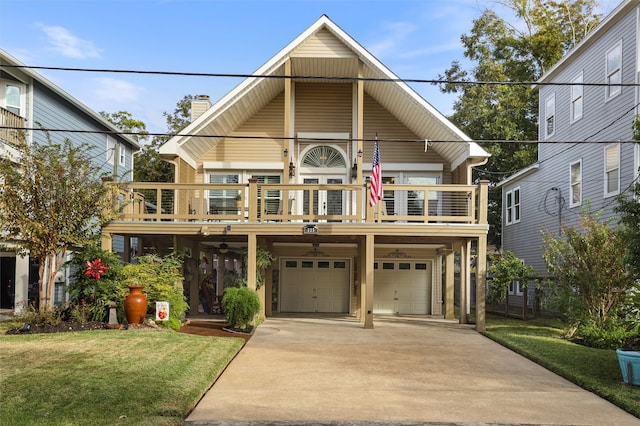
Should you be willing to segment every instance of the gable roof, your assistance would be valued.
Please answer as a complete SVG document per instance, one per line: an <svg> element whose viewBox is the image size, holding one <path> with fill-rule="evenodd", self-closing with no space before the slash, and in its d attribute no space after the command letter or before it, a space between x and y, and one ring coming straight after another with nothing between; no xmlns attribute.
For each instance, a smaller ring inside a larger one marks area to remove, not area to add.
<svg viewBox="0 0 640 426"><path fill-rule="evenodd" d="M545 73L539 78L538 83L547 82L555 77L559 71L569 64L589 47L595 43L601 36L605 34L623 18L632 8L640 6L640 0L624 0L610 13L591 31L577 44L573 47Z"/></svg>
<svg viewBox="0 0 640 426"><path fill-rule="evenodd" d="M337 77L352 77L358 75L360 63L363 62L362 77L376 79L393 79L393 82L365 81L364 91L389 111L420 138L432 140L460 141L456 142L440 142L433 144L433 149L455 168L469 158L486 159L490 155L454 125L405 83L400 81L397 76L327 17L324 15L256 71L254 75L284 76L284 65L291 58L291 76ZM160 147L160 154L166 156L178 155L194 168L198 159L238 126L248 119L284 90L284 78L273 78L248 77L177 135ZM313 54L312 43L331 48L331 57ZM216 135L220 136L204 138L189 135ZM308 77L303 81L314 81Z"/></svg>
<svg viewBox="0 0 640 426"><path fill-rule="evenodd" d="M116 133L121 133L117 136L120 137L135 148L140 150L140 146L136 141L126 134L121 134L122 130L110 122L101 115L87 106L47 79L2 49L0 49L0 68L3 64L16 66L26 76L43 85L82 112L97 122L109 131Z"/></svg>

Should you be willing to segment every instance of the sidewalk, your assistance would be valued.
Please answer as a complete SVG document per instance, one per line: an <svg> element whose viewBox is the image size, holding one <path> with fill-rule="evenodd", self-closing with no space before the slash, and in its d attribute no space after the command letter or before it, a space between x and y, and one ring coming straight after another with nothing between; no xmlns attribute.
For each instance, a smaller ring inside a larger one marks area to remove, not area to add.
<svg viewBox="0 0 640 426"><path fill-rule="evenodd" d="M462 424L640 425L639 419L475 332L471 327L447 321L411 318L376 318L374 330L366 330L352 318L341 318L283 317L267 319L189 416L186 423L192 425L255 424L369 424L373 422L423 424L431 423Z"/></svg>

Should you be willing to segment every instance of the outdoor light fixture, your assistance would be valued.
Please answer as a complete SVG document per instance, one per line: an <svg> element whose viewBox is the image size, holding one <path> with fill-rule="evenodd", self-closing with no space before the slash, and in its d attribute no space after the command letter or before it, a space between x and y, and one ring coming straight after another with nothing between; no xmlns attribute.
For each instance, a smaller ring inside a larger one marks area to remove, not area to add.
<svg viewBox="0 0 640 426"><path fill-rule="evenodd" d="M358 157L361 158L363 154L363 152L360 148L357 153Z"/></svg>
<svg viewBox="0 0 640 426"><path fill-rule="evenodd" d="M292 160L291 159L289 166L289 177L294 177L295 175L295 165L294 165Z"/></svg>
<svg viewBox="0 0 640 426"><path fill-rule="evenodd" d="M286 147L284 150L284 157L286 158L288 155L288 150Z"/></svg>
<svg viewBox="0 0 640 426"><path fill-rule="evenodd" d="M222 254L226 254L229 250L228 245L224 242L222 242L219 247L218 250L218 252Z"/></svg>
<svg viewBox="0 0 640 426"><path fill-rule="evenodd" d="M354 159L354 162L351 171L351 178L353 179L357 179L358 175L358 168L357 159Z"/></svg>

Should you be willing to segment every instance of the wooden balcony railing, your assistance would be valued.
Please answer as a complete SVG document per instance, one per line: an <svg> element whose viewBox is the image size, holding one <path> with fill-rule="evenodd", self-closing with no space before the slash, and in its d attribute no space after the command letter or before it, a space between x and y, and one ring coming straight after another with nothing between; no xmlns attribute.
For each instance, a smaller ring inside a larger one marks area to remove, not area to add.
<svg viewBox="0 0 640 426"><path fill-rule="evenodd" d="M486 185L398 185L388 184L384 186L384 199L373 207L368 206L369 185L273 184L260 184L253 181L248 184L185 184L132 182L121 189L113 205L121 213L116 220L125 221L162 222L167 221L176 222L213 221L287 223L294 222L411 223L486 223L486 213L479 209L481 198L487 196Z"/></svg>
<svg viewBox="0 0 640 426"><path fill-rule="evenodd" d="M25 126L25 119L22 117L4 108L0 108L0 126L5 126L0 129L0 140L14 147L19 147L24 141L24 131L19 129L23 129Z"/></svg>

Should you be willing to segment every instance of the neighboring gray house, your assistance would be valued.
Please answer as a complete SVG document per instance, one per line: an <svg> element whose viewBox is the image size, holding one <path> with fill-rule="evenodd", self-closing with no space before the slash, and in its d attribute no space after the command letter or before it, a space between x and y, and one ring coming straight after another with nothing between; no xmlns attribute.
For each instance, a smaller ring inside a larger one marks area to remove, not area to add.
<svg viewBox="0 0 640 426"><path fill-rule="evenodd" d="M0 125L9 127L58 129L109 132L117 132L118 129L92 110L39 74L28 68L16 67L25 65L0 48ZM92 147L91 156L105 173L115 174L122 180L133 180L133 153L141 147L129 137L105 133L86 133L50 132L51 140L61 142L66 138L78 143L85 142ZM10 247L0 247L0 308L21 307L25 301L37 299L37 268L29 258L17 256ZM17 136L21 133L11 129L0 129L0 156L15 158L16 148L23 141ZM67 279L65 270L56 278L56 287L54 291L54 303L60 301L64 295ZM46 134L42 131L30 131L25 131L26 143L46 141Z"/></svg>
<svg viewBox="0 0 640 426"><path fill-rule="evenodd" d="M639 96L637 88L639 67L638 60L640 13L640 0L625 0L589 34L539 80L539 142L538 161L501 183L503 208L502 229L502 246L532 266L538 275L546 275L546 269L541 253L542 240L541 231L546 229L558 233L560 225L575 225L588 202L592 212L603 210L603 218L615 216L616 196L628 190L638 177L639 151L637 145L629 142L632 138L632 123L638 111ZM517 283L511 290L513 295L521 295Z"/></svg>

